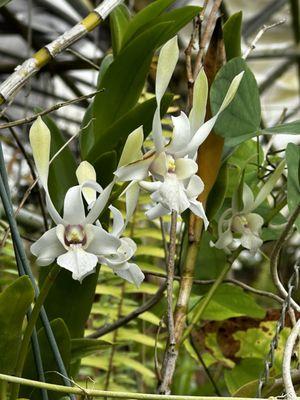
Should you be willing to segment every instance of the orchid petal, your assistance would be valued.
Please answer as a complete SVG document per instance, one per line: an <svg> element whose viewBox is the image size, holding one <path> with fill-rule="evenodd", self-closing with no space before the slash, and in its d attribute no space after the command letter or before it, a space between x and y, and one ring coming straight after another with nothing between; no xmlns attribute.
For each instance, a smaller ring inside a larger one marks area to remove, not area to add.
<svg viewBox="0 0 300 400"><path fill-rule="evenodd" d="M135 284L138 288L140 286L143 281L145 277L142 271L141 270L136 264L132 263L126 263L127 268L118 269L113 267L113 271L120 277L126 280L131 283Z"/></svg>
<svg viewBox="0 0 300 400"><path fill-rule="evenodd" d="M64 221L71 225L82 224L85 218L85 213L82 196L82 187L78 185L70 188L67 192L64 201Z"/></svg>
<svg viewBox="0 0 300 400"><path fill-rule="evenodd" d="M155 219L171 213L171 211L160 204L157 204L145 212L145 214L150 220L154 220Z"/></svg>
<svg viewBox="0 0 300 400"><path fill-rule="evenodd" d="M253 233L248 229L247 232L245 232L239 240L240 240L242 246L254 253L262 246L263 242L263 240L258 236Z"/></svg>
<svg viewBox="0 0 300 400"><path fill-rule="evenodd" d="M29 138L32 149L33 156L38 173L40 179L43 186L47 192L48 183L47 185L49 169L50 150L51 134L49 129L40 116L36 120L32 125L29 134Z"/></svg>
<svg viewBox="0 0 300 400"><path fill-rule="evenodd" d="M188 158L177 158L175 162L176 168L176 170L175 168L177 178L183 180L189 178L197 172L198 168L198 166L196 162Z"/></svg>
<svg viewBox="0 0 300 400"><path fill-rule="evenodd" d="M30 247L31 253L37 257L36 261L38 265L43 266L51 264L58 256L62 254L66 251L59 241L56 234L56 228L52 228L44 233L34 244Z"/></svg>
<svg viewBox="0 0 300 400"><path fill-rule="evenodd" d="M123 231L125 227L125 225L123 217L121 212L115 207L111 205L109 208L111 211L113 215L113 224L111 234L116 237L120 237L120 236Z"/></svg>
<svg viewBox="0 0 300 400"><path fill-rule="evenodd" d="M100 194L94 203L91 209L85 219L82 223L83 225L85 224L94 223L99 216L101 212L102 212L108 201L113 187L115 182L111 182Z"/></svg>
<svg viewBox="0 0 300 400"><path fill-rule="evenodd" d="M167 157L165 152L161 152L154 160L152 164L151 165L150 170L153 175L157 177L165 177L165 176L167 172Z"/></svg>
<svg viewBox="0 0 300 400"><path fill-rule="evenodd" d="M126 220L124 230L131 218L136 208L138 202L140 190L138 183L133 182L130 186L129 184L128 190L126 192Z"/></svg>
<svg viewBox="0 0 300 400"><path fill-rule="evenodd" d="M62 217L60 216L55 207L46 188L45 190L46 194L46 206L49 213L54 222L58 225L59 224L64 224L64 221Z"/></svg>
<svg viewBox="0 0 300 400"><path fill-rule="evenodd" d="M72 278L79 281L81 283L84 278L88 275L94 272L96 266L98 262L98 259L96 255L85 251L80 247L74 247L64 254L60 255L57 260L57 264L63 268L68 270L72 272Z"/></svg>
<svg viewBox="0 0 300 400"><path fill-rule="evenodd" d="M178 60L179 54L179 50L177 40L177 36L175 36L166 43L162 48L158 59L156 81L155 90L157 102L157 108L154 115L152 127L154 143L157 151L162 151L164 144L164 138L162 132L162 128L160 118L160 103L169 83Z"/></svg>
<svg viewBox="0 0 300 400"><path fill-rule="evenodd" d="M138 181L144 179L148 176L148 172L151 164L154 160L156 153L149 153L147 157L147 153L143 159L139 160L128 165L117 169L114 173L116 177L117 177L119 181L127 181L134 180Z"/></svg>
<svg viewBox="0 0 300 400"><path fill-rule="evenodd" d="M205 211L203 207L202 203L196 200L190 200L190 204L189 208L194 214L202 219L203 219L204 225L206 230L209 224L209 222L206 216Z"/></svg>
<svg viewBox="0 0 300 400"><path fill-rule="evenodd" d="M86 225L87 235L92 234L93 238L89 244L86 249L89 252L98 255L96 256L104 255L108 255L116 253L118 248L121 246L121 240L115 237L111 234L106 231L100 226L88 225L88 230Z"/></svg>
<svg viewBox="0 0 300 400"><path fill-rule="evenodd" d="M198 197L199 194L203 192L204 188L204 184L201 178L197 175L193 175L189 181L186 191L188 198L191 199Z"/></svg>
<svg viewBox="0 0 300 400"><path fill-rule="evenodd" d="M246 213L251 210L253 209L254 203L254 198L253 193L249 186L245 183L244 182L243 188L243 192L242 196L243 202L243 212ZM233 210L236 211L240 211L238 210Z"/></svg>
<svg viewBox="0 0 300 400"><path fill-rule="evenodd" d="M193 91L193 105L189 115L189 119L191 128L192 135L197 131L204 122L205 117L206 113L206 109L208 94L208 81L204 69L202 68L199 73L195 81Z"/></svg>
<svg viewBox="0 0 300 400"><path fill-rule="evenodd" d="M158 181L151 182L149 181L140 181L139 184L141 188L147 191L152 193L153 192L159 190L159 189L162 184L162 182Z"/></svg>
<svg viewBox="0 0 300 400"><path fill-rule="evenodd" d="M244 71L239 74L235 76L231 83L223 101L220 108L215 116L210 119L203 124L196 132L193 137L186 151L179 153L181 154L185 154L189 153L192 157L196 153L200 145L202 144L209 134L214 126L221 112L225 110L226 107L230 104L234 97L237 91L244 73Z"/></svg>
<svg viewBox="0 0 300 400"><path fill-rule="evenodd" d="M166 148L169 154L175 154L179 151L180 152L187 146L191 139L191 131L190 122L188 118L184 112L180 112L182 113L176 117L172 117L173 126L174 126L172 138Z"/></svg>
<svg viewBox="0 0 300 400"><path fill-rule="evenodd" d="M82 161L78 167L76 171L76 175L79 183L80 185L87 181L96 181L96 172L93 166L87 161ZM96 192L93 188L85 187L82 190L83 195L88 204L88 205L92 203L96 200Z"/></svg>
<svg viewBox="0 0 300 400"><path fill-rule="evenodd" d="M138 160L142 157L142 153L141 150L143 143L144 139L143 130L143 126L140 126L131 133L128 136L123 149L118 165L118 168L129 164Z"/></svg>
<svg viewBox="0 0 300 400"><path fill-rule="evenodd" d="M218 248L219 249L224 249L228 247L232 242L233 241L233 237L232 233L230 229L228 229L220 235L219 236L218 240L214 243L214 247Z"/></svg>
<svg viewBox="0 0 300 400"><path fill-rule="evenodd" d="M261 226L262 227L264 223L264 219L258 214L254 213L250 213L246 215L246 217L248 224L249 229L254 233L258 234L261 230Z"/></svg>

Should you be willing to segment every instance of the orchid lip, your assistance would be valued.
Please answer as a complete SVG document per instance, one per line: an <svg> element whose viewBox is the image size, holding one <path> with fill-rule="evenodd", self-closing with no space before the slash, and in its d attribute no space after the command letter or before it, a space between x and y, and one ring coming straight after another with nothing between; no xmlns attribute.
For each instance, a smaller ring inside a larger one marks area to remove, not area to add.
<svg viewBox="0 0 300 400"><path fill-rule="evenodd" d="M85 245L87 241L87 237L83 226L79 224L77 225L70 225L70 224L65 227L64 236L64 241L67 247L68 246L76 245L80 245L84 246Z"/></svg>

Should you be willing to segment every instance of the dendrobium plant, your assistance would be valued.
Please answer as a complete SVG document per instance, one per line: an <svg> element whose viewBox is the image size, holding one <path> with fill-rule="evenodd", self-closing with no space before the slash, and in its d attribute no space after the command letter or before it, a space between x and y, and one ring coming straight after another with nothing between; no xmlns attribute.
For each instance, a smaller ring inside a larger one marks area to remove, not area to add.
<svg viewBox="0 0 300 400"><path fill-rule="evenodd" d="M218 240L214 243L210 244L218 249L222 249L229 254L241 245L243 247L248 250L254 255L262 245L263 241L260 236L264 220L259 214L252 212L267 198L283 171L284 167L284 161L278 165L278 166L268 181L264 184L255 198L251 189L246 183L242 183L243 187L242 196L242 207L239 206L238 195L238 189L232 199L232 207L224 211L219 220L218 225Z"/></svg>
<svg viewBox="0 0 300 400"><path fill-rule="evenodd" d="M30 129L30 141L36 166L40 180L46 192L47 209L56 226L44 233L40 239L31 246L31 252L36 256L38 265L48 265L57 260L58 265L72 272L72 278L81 282L88 275L94 272L96 265L100 260L118 258L123 250L123 264L119 264L119 268L126 270L130 269L135 271L129 274L125 272L118 274L133 283L140 284L143 279L142 272L137 273L135 267L125 265L125 255L128 249L124 249L124 244L118 237L122 230L120 218L118 215L112 235L105 231L100 224L94 225L108 201L114 182L107 186L104 190L96 182L91 175L92 169L86 174L89 180L85 179L81 184L70 188L65 195L63 218L59 214L52 202L48 189L48 180L51 134L46 124L39 117ZM88 201L90 209L86 216L83 200L83 194ZM130 241L127 246L133 255L133 245Z"/></svg>
<svg viewBox="0 0 300 400"><path fill-rule="evenodd" d="M111 205L110 204L109 208L113 216L113 224L111 233L107 233L111 238L115 246L112 253L104 253L98 257L100 263L108 266L120 277L138 286L141 284L144 279L144 274L136 264L128 261L134 256L137 248L135 243L132 239L121 236L125 229L128 222L132 215L134 208L128 204L127 209L126 221L124 221L122 214L118 209ZM96 173L92 165L85 161L83 161L79 166L76 172L77 178L80 184L85 184L83 182L96 180ZM92 207L96 199L96 191L91 188L83 188L83 194L89 206ZM123 151L123 155L121 158L121 163L126 151L126 147ZM99 220L96 225L101 226Z"/></svg>
<svg viewBox="0 0 300 400"><path fill-rule="evenodd" d="M183 112L178 116L172 118L174 128L172 137L169 143L165 144L160 117L160 106L162 98L168 86L179 56L177 37L174 37L162 47L158 61L155 91L157 104L157 108L153 119L152 130L155 149L148 152L141 158L117 169L115 175L119 181L138 181L141 187L152 193L151 198L156 204L147 212L148 218L153 219L168 214L175 210L179 215L188 208L195 214L203 219L207 228L208 222L202 204L196 199L204 189L204 185L200 177L196 175L198 168L195 158L198 148L208 136L219 115L230 103L234 97L243 76L243 72L236 76L233 80L218 112L214 117L204 123L208 91L208 82L203 69L199 74L195 82L194 91L194 103L188 118ZM154 182L144 181L150 173Z"/></svg>

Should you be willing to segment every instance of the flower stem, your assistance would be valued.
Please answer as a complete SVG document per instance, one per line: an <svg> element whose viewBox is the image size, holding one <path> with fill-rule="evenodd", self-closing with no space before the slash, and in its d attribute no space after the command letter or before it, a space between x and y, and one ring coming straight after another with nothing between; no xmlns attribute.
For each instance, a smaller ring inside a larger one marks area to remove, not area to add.
<svg viewBox="0 0 300 400"><path fill-rule="evenodd" d="M33 308L26 327L21 344L18 358L15 370L15 376L21 377L29 346L30 340L38 318L42 307L47 296L57 276L60 271L60 267L55 265L50 271L47 276L39 294L36 300L35 304ZM10 400L16 400L19 390L20 384L16 383L12 385Z"/></svg>

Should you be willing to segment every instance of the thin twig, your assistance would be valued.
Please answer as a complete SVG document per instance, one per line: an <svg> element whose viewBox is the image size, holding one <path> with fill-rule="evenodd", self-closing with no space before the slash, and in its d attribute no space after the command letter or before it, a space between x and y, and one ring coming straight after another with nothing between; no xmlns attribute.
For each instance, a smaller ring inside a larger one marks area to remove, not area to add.
<svg viewBox="0 0 300 400"><path fill-rule="evenodd" d="M96 91L89 94L74 98L65 102L61 102L54 105L46 109L31 116L21 119L9 122L4 124L0 124L0 130L16 126L27 124L32 122L38 118L39 116L43 116L59 109L63 107L77 103L83 100L85 100L93 97L97 94L104 91L106 89L100 89Z"/></svg>
<svg viewBox="0 0 300 400"><path fill-rule="evenodd" d="M270 25L263 25L263 26L259 31L250 45L243 55L242 58L246 60L249 55L256 47L257 42L258 42L265 32L269 30L286 22L285 18Z"/></svg>
<svg viewBox="0 0 300 400"><path fill-rule="evenodd" d="M70 48L69 48L65 51L69 52L77 57L81 59L91 66L95 69L99 71L100 69L100 67L91 60L75 50Z"/></svg>

